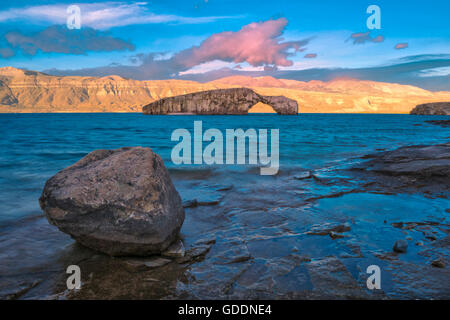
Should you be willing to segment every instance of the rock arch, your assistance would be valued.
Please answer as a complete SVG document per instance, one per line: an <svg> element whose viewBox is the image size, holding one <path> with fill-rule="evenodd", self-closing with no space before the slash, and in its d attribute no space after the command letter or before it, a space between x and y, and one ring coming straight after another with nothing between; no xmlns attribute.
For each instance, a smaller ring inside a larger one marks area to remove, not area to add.
<svg viewBox="0 0 450 320"><path fill-rule="evenodd" d="M296 101L282 96L266 96L260 95L248 88L232 88L228 89L221 89L198 92L189 94L166 98L151 103L143 107L143 113L155 115L158 114L184 114L225 115L230 114L237 115L247 114L250 108L259 102L270 105L278 114L291 115L296 115L298 112L298 105Z"/></svg>

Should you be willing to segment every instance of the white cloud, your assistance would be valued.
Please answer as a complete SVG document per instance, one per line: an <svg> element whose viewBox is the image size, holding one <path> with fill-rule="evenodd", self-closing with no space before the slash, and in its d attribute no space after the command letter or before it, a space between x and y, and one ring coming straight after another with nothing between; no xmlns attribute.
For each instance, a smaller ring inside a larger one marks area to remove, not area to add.
<svg viewBox="0 0 450 320"><path fill-rule="evenodd" d="M97 3L77 4L81 9L81 20L82 26L88 26L100 30L129 25L165 23L184 24L196 24L212 22L223 19L238 18L235 16L217 16L195 17L188 17L164 14L156 14L148 10L146 2L125 3L123 2L106 2L104 3ZM65 24L68 16L66 12L68 5L56 4L54 5L41 5L22 8L11 8L6 10L0 11L0 22L17 21L23 21L39 23L61 24Z"/></svg>
<svg viewBox="0 0 450 320"><path fill-rule="evenodd" d="M434 68L422 70L418 75L421 77L426 77L445 76L450 75L450 67L440 67L438 68Z"/></svg>

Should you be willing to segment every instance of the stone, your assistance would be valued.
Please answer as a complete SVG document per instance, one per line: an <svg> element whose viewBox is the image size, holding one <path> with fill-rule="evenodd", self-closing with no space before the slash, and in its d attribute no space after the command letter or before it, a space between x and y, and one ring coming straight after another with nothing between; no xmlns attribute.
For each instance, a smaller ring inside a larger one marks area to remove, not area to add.
<svg viewBox="0 0 450 320"><path fill-rule="evenodd" d="M347 223L341 224L325 223L323 224L319 224L313 225L309 231L305 234L312 235L330 235L333 239L333 234L337 239L337 233L341 233L346 232L351 230L351 226Z"/></svg>
<svg viewBox="0 0 450 320"><path fill-rule="evenodd" d="M295 181L296 180L300 180L312 178L312 174L311 171L304 171L306 172L302 172L294 176Z"/></svg>
<svg viewBox="0 0 450 320"><path fill-rule="evenodd" d="M204 91L171 97L161 99L151 103L143 107L143 114L153 115L158 114L234 114L242 115L247 114L251 107L259 102L270 105L278 114L291 115L298 115L298 105L296 101L282 96L263 96L258 94L252 90L247 88L231 88L229 89L221 89Z"/></svg>
<svg viewBox="0 0 450 320"><path fill-rule="evenodd" d="M449 163L450 155L450 143L443 143L445 144L429 145L428 146L422 145L408 146L399 148L392 151L383 152L369 156L373 159L369 161L365 164L367 170L393 176L408 176L423 179L433 177L441 177L446 178L450 177L450 167Z"/></svg>
<svg viewBox="0 0 450 320"><path fill-rule="evenodd" d="M211 249L211 245L203 244L204 245L199 245L191 248L187 251L184 257L178 257L175 261L181 264L190 262L194 260L199 259L206 255L210 250Z"/></svg>
<svg viewBox="0 0 450 320"><path fill-rule="evenodd" d="M399 253L406 253L407 251L408 244L407 241L403 240L397 240L394 245L393 247L393 251Z"/></svg>
<svg viewBox="0 0 450 320"><path fill-rule="evenodd" d="M185 255L185 248L183 242L180 240L179 240L170 245L168 249L162 253L163 256L172 257L184 257Z"/></svg>
<svg viewBox="0 0 450 320"><path fill-rule="evenodd" d="M195 199L191 200L189 200L183 201L182 206L185 208L193 208L198 206L198 201Z"/></svg>
<svg viewBox="0 0 450 320"><path fill-rule="evenodd" d="M432 103L427 103L418 105L410 111L410 114L415 115L450 115L450 102L436 102Z"/></svg>
<svg viewBox="0 0 450 320"><path fill-rule="evenodd" d="M161 267L171 262L172 260L159 257L152 257L154 258L144 259L129 259L123 260L124 265L127 270L131 272L145 271L146 270Z"/></svg>
<svg viewBox="0 0 450 320"><path fill-rule="evenodd" d="M434 267L439 268L445 268L445 264L443 260L441 259L437 259L433 261L432 261L431 265Z"/></svg>
<svg viewBox="0 0 450 320"><path fill-rule="evenodd" d="M168 172L161 158L149 148L135 147L128 147L114 150L95 150L71 166L62 170L47 181L39 201L48 221L86 247L114 256L134 255L144 256L162 252L176 239L184 220L185 215L180 196L172 183Z"/></svg>

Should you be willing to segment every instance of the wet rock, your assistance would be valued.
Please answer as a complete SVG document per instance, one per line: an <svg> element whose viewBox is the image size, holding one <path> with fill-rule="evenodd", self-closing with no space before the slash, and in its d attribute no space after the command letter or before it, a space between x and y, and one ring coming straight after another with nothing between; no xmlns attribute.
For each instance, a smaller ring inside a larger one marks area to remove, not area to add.
<svg viewBox="0 0 450 320"><path fill-rule="evenodd" d="M331 232L330 230L329 235L332 239L335 239L344 238L345 236L336 232L332 231Z"/></svg>
<svg viewBox="0 0 450 320"><path fill-rule="evenodd" d="M340 260L333 256L332 257L328 257L318 260L314 260L306 265L315 292L323 297L327 297L334 299L359 299L364 299L368 297L367 295L358 284L358 283Z"/></svg>
<svg viewBox="0 0 450 320"><path fill-rule="evenodd" d="M226 185L218 187L216 190L221 192L225 191L229 191L229 190L233 189L234 186L232 184L230 185Z"/></svg>
<svg viewBox="0 0 450 320"><path fill-rule="evenodd" d="M214 236L209 236L211 237L202 238L204 239L200 239L194 243L196 244L194 245L211 245L216 243L216 237Z"/></svg>
<svg viewBox="0 0 450 320"><path fill-rule="evenodd" d="M184 221L184 211L180 198L160 157L148 148L135 147L112 150L95 150L71 166L61 171L47 181L39 202L49 222L85 246L114 256L127 255L148 255L162 252L175 240Z"/></svg>
<svg viewBox="0 0 450 320"><path fill-rule="evenodd" d="M333 239L333 236L334 236L338 237L337 233L341 233L346 232L351 230L349 223L341 224L323 223L325 224L313 225L311 228L306 234L311 235L330 235ZM331 233L334 233L332 237Z"/></svg>
<svg viewBox="0 0 450 320"><path fill-rule="evenodd" d="M445 268L445 264L443 260L441 259L437 259L433 261L432 261L431 265L434 267L439 268Z"/></svg>
<svg viewBox="0 0 450 320"><path fill-rule="evenodd" d="M125 259L122 261L127 271L132 272L144 271L149 269L161 267L171 262L171 260L159 257L152 257L154 258L140 259Z"/></svg>
<svg viewBox="0 0 450 320"><path fill-rule="evenodd" d="M180 240L177 241L171 245L170 245L168 249L162 253L163 256L172 257L184 257L185 255L185 248L182 241Z"/></svg>
<svg viewBox="0 0 450 320"><path fill-rule="evenodd" d="M400 175L409 176L413 176L416 178L427 178L435 176L442 177L450 177L450 143L426 146L421 145L404 147L391 151L384 152L373 155L374 159L366 163L367 170L396 176Z"/></svg>
<svg viewBox="0 0 450 320"><path fill-rule="evenodd" d="M187 251L186 252L184 257L180 257L176 259L176 262L181 264L190 262L194 260L199 259L206 255L210 250L211 249L211 245L203 244L205 245L199 245L192 248L191 248Z"/></svg>
<svg viewBox="0 0 450 320"><path fill-rule="evenodd" d="M408 244L407 241L403 240L397 240L394 245L393 247L393 251L399 253L406 253L407 251Z"/></svg>
<svg viewBox="0 0 450 320"><path fill-rule="evenodd" d="M185 208L193 208L198 206L198 203L196 199L192 199L194 200L189 200L183 201L182 205L184 209Z"/></svg>
<svg viewBox="0 0 450 320"><path fill-rule="evenodd" d="M415 245L419 246L423 246L425 244L421 241L419 241L415 243L417 244Z"/></svg>
<svg viewBox="0 0 450 320"><path fill-rule="evenodd" d="M428 121L424 121L426 122L434 125L438 125L442 127L446 128L450 127L450 120L430 120Z"/></svg>
<svg viewBox="0 0 450 320"><path fill-rule="evenodd" d="M298 174L294 176L294 179L298 180L302 180L312 178L312 174L311 171L305 171L307 172L303 172Z"/></svg>
<svg viewBox="0 0 450 320"><path fill-rule="evenodd" d="M218 205L220 203L220 199L216 199L214 200L210 200L198 201L198 206L211 206Z"/></svg>

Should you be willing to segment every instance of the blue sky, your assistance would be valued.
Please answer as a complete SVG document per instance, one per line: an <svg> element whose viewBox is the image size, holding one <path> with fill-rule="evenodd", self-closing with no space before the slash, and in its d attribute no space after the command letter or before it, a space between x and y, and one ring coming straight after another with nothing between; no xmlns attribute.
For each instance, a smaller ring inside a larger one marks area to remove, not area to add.
<svg viewBox="0 0 450 320"><path fill-rule="evenodd" d="M433 90L450 90L450 20L446 16L450 10L450 0L375 1L285 0L270 1L202 0L129 2L123 1L92 2L52 1L20 1L0 4L0 66L11 66L64 75L104 75L112 73L138 79L186 78L205 81L230 74L266 75L305 80L315 79L328 80L336 75L343 76L349 75L363 79L388 81L418 85ZM68 15L66 10L69 5L77 5L81 10L81 30L68 30L66 24ZM367 30L366 21L370 15L365 11L370 5L378 5L381 13L381 30Z"/></svg>

